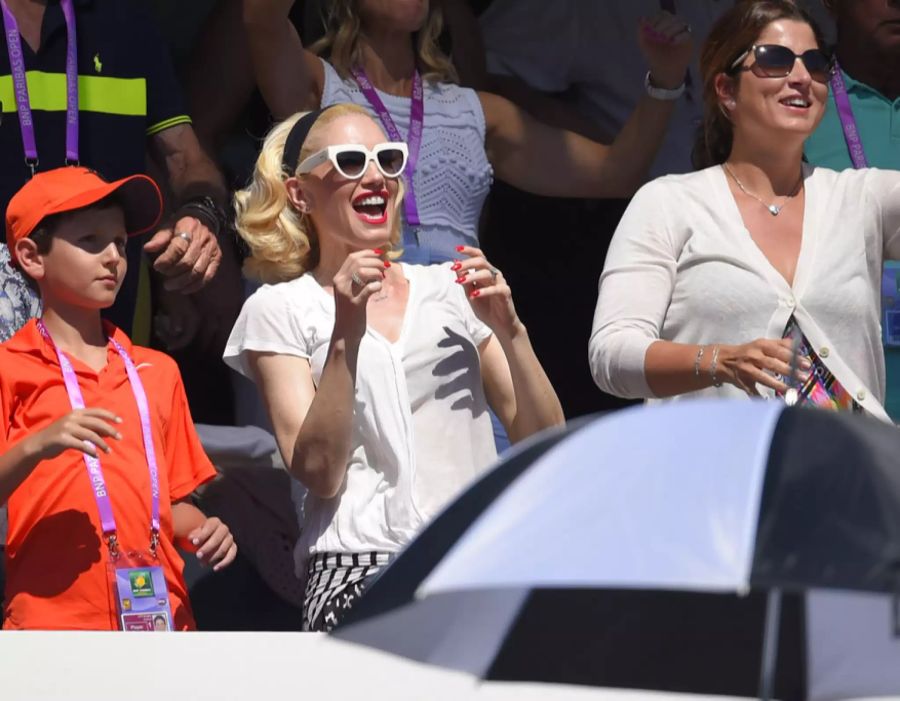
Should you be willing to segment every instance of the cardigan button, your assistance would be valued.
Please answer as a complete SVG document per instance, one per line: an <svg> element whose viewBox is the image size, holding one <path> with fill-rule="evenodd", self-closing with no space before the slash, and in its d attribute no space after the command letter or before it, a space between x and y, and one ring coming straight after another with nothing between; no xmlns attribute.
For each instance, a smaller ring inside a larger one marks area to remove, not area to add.
<svg viewBox="0 0 900 701"><path fill-rule="evenodd" d="M860 389L857 393L856 397L859 402L864 402L867 396L867 395L866 391L862 389Z"/></svg>
<svg viewBox="0 0 900 701"><path fill-rule="evenodd" d="M823 346L819 351L819 356L822 358L826 358L829 356L830 352L829 348L827 346Z"/></svg>

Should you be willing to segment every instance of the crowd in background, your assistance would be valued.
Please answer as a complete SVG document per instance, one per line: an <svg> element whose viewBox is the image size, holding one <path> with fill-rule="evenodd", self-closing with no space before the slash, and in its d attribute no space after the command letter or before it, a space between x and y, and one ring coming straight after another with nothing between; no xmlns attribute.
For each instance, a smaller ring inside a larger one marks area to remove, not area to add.
<svg viewBox="0 0 900 701"><path fill-rule="evenodd" d="M848 215L840 202L865 201L875 189L889 199L894 180L790 183L761 198L737 176L704 181L694 168L724 164L729 154L781 150L791 156L785 170L821 165L841 172L866 165L900 170L900 3L890 0L798 0L822 26L822 45L834 46L861 142L849 143L840 105L815 74L806 86L824 105L825 119L810 139L800 131L776 148L750 126L730 130L727 153L697 153L697 137L720 94L711 93L699 52L708 32L734 4L728 0L431 0L431 5L413 0L237 0L125 2L109 0L6 0L17 12L28 70L64 72L71 34L66 7L75 11L82 92L80 134L74 149L66 127L72 116L47 83L29 81L41 155L24 150L13 89L0 87L0 200L5 204L34 172L78 162L112 179L147 171L163 186L167 215L156 229L128 244L129 273L109 317L138 343L166 351L178 362L194 422L227 426L256 425L274 433L288 471L309 489L305 547L365 553L366 560L310 562L309 580L335 569L348 587L362 582L386 563L377 554L400 547L427 517L396 504L366 513L377 486L350 488L343 505L352 517L331 506L347 467L342 457L337 484L311 472L312 455L347 454L350 437L303 444L299 437L348 410L346 405L317 406L314 390L301 400L308 413L294 414L279 392L297 376L297 366L258 359L263 352L303 358L306 386L342 388L328 345L336 317L325 315L290 339L280 332L302 306L308 319L320 313L319 288L350 305L370 281L364 271L384 265L375 295L406 286L393 255L378 255L354 268L330 251L322 202L288 186L273 203L261 197L303 171L305 136L326 147L375 127L372 142L406 142L417 181L405 183L404 210L394 236L403 261L451 270L467 295L498 285L516 302L482 309L423 277L416 284L456 306L448 327L482 353L459 366L483 375L471 383L474 423L453 427L474 454L461 460L474 473L512 441L564 419L625 406L631 402L699 391L720 396L753 394L756 382L782 394L790 387L792 342L835 373L821 384L841 387L846 407L887 419L900 411L900 284L880 255L893 256L892 240L835 246L843 228L871 226ZM788 244L757 238L753 224L795 223L788 205L798 195L822 213L802 231L819 231L818 267L768 267L757 251L733 252L732 241L692 234L750 231L762 251ZM6 340L40 309L34 290L13 272L4 246L0 245L0 338ZM860 260L843 282L862 285L869 303L832 319L792 297L801 282L809 300L833 293L828 257ZM307 600L305 627L323 629L337 621L324 584L304 597L287 571L273 587L293 607ZM403 427L376 415L367 426L387 446L374 468L406 470ZM280 539L261 543L246 528L246 540L285 570L297 528L280 523L268 529ZM748 279L691 277L691 262L735 261ZM357 103L359 132L340 132L327 105ZM377 542L356 532L355 517L372 529L387 518L397 528ZM437 465L443 433L417 451ZM470 474L428 485L443 494L458 489ZM400 198L390 172L380 165L387 198ZM400 316L384 315L384 337L400 331ZM782 310L774 322L758 300L770 298ZM753 44L772 20L744 28ZM292 246L278 248L266 236L277 229ZM374 382L360 391L368 402L385 388ZM416 125L416 89L429 117ZM346 27L367 38L364 51L354 46ZM527 328L530 346L515 345L518 327ZM766 37L765 44L809 40L792 36ZM425 413L418 437L441 418ZM742 215L722 209L731 191ZM276 166L275 185L266 181L267 157ZM247 497L231 514L259 507ZM422 384L422 403L441 387ZM365 449L350 467L369 467ZM894 226L887 206L877 226ZM296 113L316 112L305 127ZM40 7L37 24L26 21Z"/></svg>

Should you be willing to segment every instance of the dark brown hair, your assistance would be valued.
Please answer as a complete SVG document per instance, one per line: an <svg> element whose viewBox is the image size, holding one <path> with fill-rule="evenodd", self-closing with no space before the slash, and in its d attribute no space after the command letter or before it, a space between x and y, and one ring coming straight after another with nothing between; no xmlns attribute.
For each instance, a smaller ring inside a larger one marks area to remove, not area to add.
<svg viewBox="0 0 900 701"><path fill-rule="evenodd" d="M700 65L703 88L703 118L693 150L692 158L695 168L700 169L720 164L726 161L731 152L733 140L733 125L721 108L715 86L716 77L722 73L728 73L735 60L752 46L767 26L777 20L786 19L804 22L812 28L820 48L824 48L824 40L820 28L808 13L791 0L740 0L720 17L711 30L701 50ZM739 82L740 73L733 78Z"/></svg>

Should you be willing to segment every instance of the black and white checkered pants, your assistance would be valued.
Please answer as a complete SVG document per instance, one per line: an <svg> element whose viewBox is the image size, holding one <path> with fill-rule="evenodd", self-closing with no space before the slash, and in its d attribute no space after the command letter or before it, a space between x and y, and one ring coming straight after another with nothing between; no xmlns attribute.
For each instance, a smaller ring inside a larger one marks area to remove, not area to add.
<svg viewBox="0 0 900 701"><path fill-rule="evenodd" d="M346 613L363 593L373 578L390 560L392 554L381 552L353 553L324 552L312 555L308 564L308 576L304 601L303 631L330 631L340 622Z"/></svg>

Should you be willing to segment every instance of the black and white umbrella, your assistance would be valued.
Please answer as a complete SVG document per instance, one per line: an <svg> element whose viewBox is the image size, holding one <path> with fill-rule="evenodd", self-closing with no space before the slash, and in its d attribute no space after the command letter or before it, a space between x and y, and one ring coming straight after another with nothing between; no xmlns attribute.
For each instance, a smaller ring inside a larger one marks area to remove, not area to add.
<svg viewBox="0 0 900 701"><path fill-rule="evenodd" d="M467 671L485 678L511 678L725 695L805 698L808 659L802 593L815 589L894 593L900 590L900 434L892 427L863 418L761 402L692 402L630 409L540 437L516 451L461 495L387 568L337 632L339 636L425 662ZM860 696L888 685L890 693L900 693L898 671L886 669L882 680L858 690Z"/></svg>

